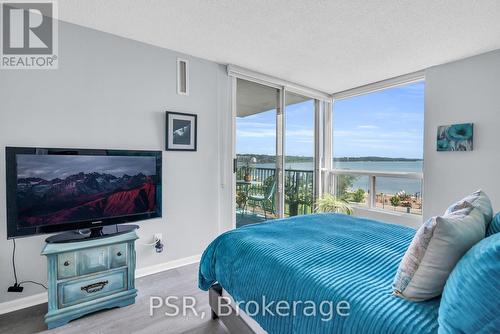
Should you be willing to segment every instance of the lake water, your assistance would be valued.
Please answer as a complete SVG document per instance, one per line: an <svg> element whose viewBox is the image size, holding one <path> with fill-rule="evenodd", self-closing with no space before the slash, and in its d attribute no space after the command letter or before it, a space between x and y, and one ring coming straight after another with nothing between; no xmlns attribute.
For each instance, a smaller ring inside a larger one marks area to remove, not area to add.
<svg viewBox="0 0 500 334"><path fill-rule="evenodd" d="M350 162L338 161L334 161L334 169L364 170L390 172L422 172L423 161L354 161ZM376 177L376 193L380 193L393 194L403 190L408 194L415 194L421 192L421 181L419 180L396 178L388 178ZM313 162L302 162L300 163L285 163L285 169L306 170L313 170ZM361 188L367 191L369 187L368 176L360 176L353 184L353 189ZM256 164L255 167L274 168L274 164Z"/></svg>

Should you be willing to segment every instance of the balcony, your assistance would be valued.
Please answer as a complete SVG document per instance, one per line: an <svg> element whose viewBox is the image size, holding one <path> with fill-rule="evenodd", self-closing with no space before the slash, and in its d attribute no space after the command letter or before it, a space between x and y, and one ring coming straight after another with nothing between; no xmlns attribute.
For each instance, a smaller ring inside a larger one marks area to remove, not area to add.
<svg viewBox="0 0 500 334"><path fill-rule="evenodd" d="M322 180L326 180L325 189L346 200L355 208L393 212L403 214L422 215L422 173L410 172L386 172L363 170L322 170ZM240 166L237 170L236 177L237 182L236 197L236 222L237 227L260 222L278 217L275 204L275 197L276 189L274 168L252 167L252 168ZM285 217L312 213L314 209L313 184L313 170L285 169Z"/></svg>
<svg viewBox="0 0 500 334"><path fill-rule="evenodd" d="M236 193L236 216L237 227L253 223L261 222L270 219L277 218L275 194L276 192L275 169L271 168L255 167L256 168L238 167L236 175L236 182L237 186ZM284 213L285 217L313 213L313 171L309 170L285 169L285 211ZM250 175L245 180L245 174Z"/></svg>

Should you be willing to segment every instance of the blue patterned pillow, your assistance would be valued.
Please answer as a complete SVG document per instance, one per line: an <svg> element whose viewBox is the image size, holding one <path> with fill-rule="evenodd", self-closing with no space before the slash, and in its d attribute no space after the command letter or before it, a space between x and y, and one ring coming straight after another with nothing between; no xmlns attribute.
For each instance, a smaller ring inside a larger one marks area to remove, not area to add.
<svg viewBox="0 0 500 334"><path fill-rule="evenodd" d="M486 232L486 236L489 236L500 232L500 212L498 212L494 217L490 223L488 227Z"/></svg>
<svg viewBox="0 0 500 334"><path fill-rule="evenodd" d="M500 280L500 232L482 240L469 250L457 264L451 273L445 286L440 304L438 321L439 325L438 334L451 333L498 333L500 328Z"/></svg>

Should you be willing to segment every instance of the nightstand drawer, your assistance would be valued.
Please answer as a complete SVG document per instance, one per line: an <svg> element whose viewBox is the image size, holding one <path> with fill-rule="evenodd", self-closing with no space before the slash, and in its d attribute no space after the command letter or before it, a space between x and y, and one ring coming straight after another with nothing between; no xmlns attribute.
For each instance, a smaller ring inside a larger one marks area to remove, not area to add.
<svg viewBox="0 0 500 334"><path fill-rule="evenodd" d="M108 246L103 247L98 247L84 250L78 252L78 269L79 275L84 275L98 272L107 270L109 267L108 261L109 257L108 251Z"/></svg>
<svg viewBox="0 0 500 334"><path fill-rule="evenodd" d="M77 269L76 256L75 252L70 252L66 253L62 253L57 256L57 269L58 279L69 278L77 275Z"/></svg>
<svg viewBox="0 0 500 334"><path fill-rule="evenodd" d="M116 268L124 266L128 265L127 264L127 243L123 243L121 244L115 244L110 246L109 248L110 254L109 253L110 259L110 268Z"/></svg>
<svg viewBox="0 0 500 334"><path fill-rule="evenodd" d="M127 290L127 269L121 269L104 273L100 275L96 275L90 278L65 282L58 285L58 300L59 308L65 307L91 300L106 296L107 295Z"/></svg>

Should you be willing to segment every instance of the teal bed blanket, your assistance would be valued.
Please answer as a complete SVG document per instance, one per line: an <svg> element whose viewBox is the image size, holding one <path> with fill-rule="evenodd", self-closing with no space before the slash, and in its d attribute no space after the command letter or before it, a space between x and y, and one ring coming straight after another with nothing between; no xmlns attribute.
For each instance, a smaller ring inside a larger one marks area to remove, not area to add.
<svg viewBox="0 0 500 334"><path fill-rule="evenodd" d="M422 302L411 302L392 295L391 285L399 263L416 231L407 227L336 214L316 214L278 220L247 226L222 234L209 245L202 257L199 270L199 287L206 291L215 283L219 283L260 326L269 333L384 333L437 333L439 299Z"/></svg>

